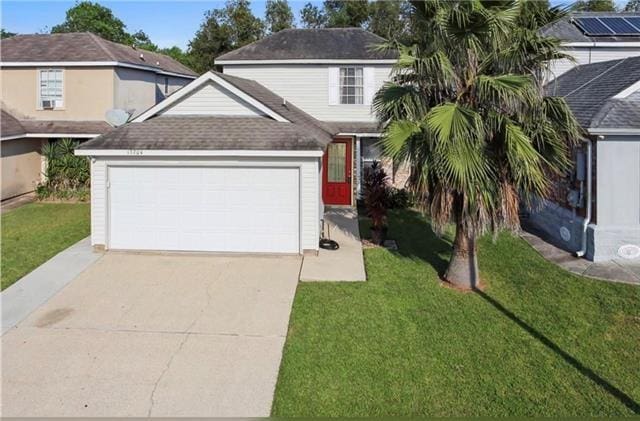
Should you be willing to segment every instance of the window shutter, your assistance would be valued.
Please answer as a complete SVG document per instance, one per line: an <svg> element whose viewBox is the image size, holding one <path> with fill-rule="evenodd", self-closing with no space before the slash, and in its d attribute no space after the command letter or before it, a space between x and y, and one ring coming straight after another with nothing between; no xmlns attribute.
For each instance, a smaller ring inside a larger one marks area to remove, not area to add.
<svg viewBox="0 0 640 421"><path fill-rule="evenodd" d="M371 105L375 94L375 84L374 67L364 67L363 71L364 93L364 105Z"/></svg>
<svg viewBox="0 0 640 421"><path fill-rule="evenodd" d="M329 105L339 105L339 67L329 67L328 72L328 101Z"/></svg>

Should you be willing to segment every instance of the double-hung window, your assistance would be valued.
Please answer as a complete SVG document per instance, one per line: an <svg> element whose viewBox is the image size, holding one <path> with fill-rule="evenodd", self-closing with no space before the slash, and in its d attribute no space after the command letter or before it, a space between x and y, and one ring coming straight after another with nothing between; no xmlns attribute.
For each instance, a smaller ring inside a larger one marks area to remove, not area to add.
<svg viewBox="0 0 640 421"><path fill-rule="evenodd" d="M63 85L63 69L39 69L39 107L46 109L61 108L64 106L63 93L64 90Z"/></svg>
<svg viewBox="0 0 640 421"><path fill-rule="evenodd" d="M340 104L364 104L364 88L363 67L341 67L339 74L339 84Z"/></svg>

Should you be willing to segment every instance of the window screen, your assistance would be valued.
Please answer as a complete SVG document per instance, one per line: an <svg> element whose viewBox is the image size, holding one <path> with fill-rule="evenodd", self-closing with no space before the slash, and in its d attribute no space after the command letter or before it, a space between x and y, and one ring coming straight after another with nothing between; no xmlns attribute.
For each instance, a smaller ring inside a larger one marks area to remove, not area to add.
<svg viewBox="0 0 640 421"><path fill-rule="evenodd" d="M364 89L363 74L363 68L357 67L344 67L340 69L340 104L363 104Z"/></svg>

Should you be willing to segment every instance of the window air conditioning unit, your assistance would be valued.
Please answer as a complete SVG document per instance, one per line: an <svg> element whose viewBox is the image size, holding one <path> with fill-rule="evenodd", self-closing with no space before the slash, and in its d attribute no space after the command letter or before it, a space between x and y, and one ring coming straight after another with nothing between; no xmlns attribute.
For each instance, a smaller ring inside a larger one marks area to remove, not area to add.
<svg viewBox="0 0 640 421"><path fill-rule="evenodd" d="M55 105L55 100L42 100L42 108L45 109L53 109Z"/></svg>

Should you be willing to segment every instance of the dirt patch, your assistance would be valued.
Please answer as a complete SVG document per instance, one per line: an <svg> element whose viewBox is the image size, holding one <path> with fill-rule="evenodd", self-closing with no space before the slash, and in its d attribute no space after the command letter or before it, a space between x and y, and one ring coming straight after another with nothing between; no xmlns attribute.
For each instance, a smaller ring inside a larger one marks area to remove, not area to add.
<svg viewBox="0 0 640 421"><path fill-rule="evenodd" d="M74 310L71 308L60 308L48 312L38 319L38 320L35 324L36 326L41 328L50 326L60 322L72 314Z"/></svg>

